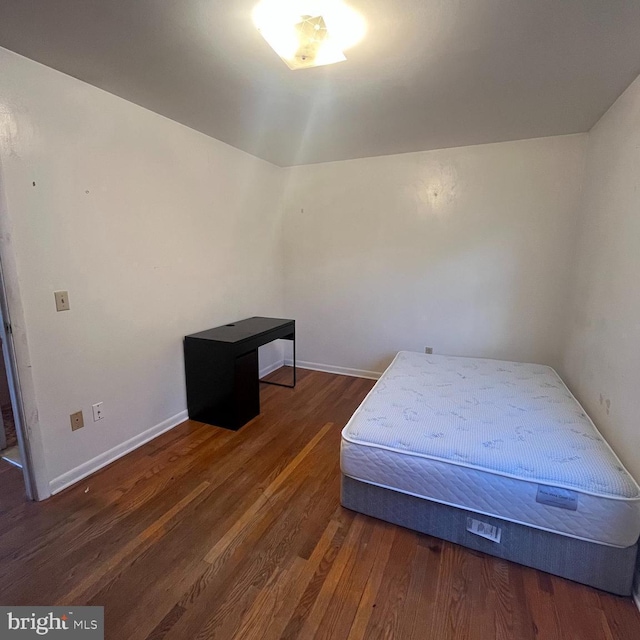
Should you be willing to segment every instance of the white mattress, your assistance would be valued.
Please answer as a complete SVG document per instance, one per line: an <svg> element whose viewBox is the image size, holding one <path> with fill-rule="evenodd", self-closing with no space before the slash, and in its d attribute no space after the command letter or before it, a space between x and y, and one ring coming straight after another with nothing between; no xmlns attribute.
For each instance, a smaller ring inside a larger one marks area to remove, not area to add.
<svg viewBox="0 0 640 640"><path fill-rule="evenodd" d="M483 359L442 356L400 352L342 431L341 471L354 479L461 508L596 543L619 547L634 545L640 534L640 489L556 373L550 367Z"/></svg>

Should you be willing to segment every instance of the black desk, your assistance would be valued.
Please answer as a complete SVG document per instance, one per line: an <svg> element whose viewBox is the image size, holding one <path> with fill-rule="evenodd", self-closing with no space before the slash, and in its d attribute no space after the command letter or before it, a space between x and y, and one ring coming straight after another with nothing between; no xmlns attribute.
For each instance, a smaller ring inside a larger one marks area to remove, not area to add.
<svg viewBox="0 0 640 640"><path fill-rule="evenodd" d="M293 340L293 385L280 385L295 387L296 379L295 340L295 320L254 317L187 336L184 340L185 365L188 413L190 419L234 430L238 429L260 413L258 347L277 339Z"/></svg>

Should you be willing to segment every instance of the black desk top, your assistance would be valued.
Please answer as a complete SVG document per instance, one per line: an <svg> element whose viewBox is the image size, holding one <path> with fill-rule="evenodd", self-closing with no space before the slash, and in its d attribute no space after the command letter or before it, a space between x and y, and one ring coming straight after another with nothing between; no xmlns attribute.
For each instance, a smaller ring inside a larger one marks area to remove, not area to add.
<svg viewBox="0 0 640 640"><path fill-rule="evenodd" d="M290 319L285 319L262 317L253 317L186 336L188 338L218 341L216 342L237 343L274 330L282 328L289 324L294 325L295 321Z"/></svg>

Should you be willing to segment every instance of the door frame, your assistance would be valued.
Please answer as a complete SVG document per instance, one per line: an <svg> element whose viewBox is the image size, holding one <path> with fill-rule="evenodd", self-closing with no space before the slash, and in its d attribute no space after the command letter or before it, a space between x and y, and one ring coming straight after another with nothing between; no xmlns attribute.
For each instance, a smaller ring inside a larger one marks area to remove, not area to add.
<svg viewBox="0 0 640 640"><path fill-rule="evenodd" d="M2 356L4 361L18 443L21 458L26 497L30 500L38 500L35 478L33 474L33 464L27 428L25 429L26 423L14 344L12 326L8 308L6 290L2 265L2 258L0 255L0 336L2 340Z"/></svg>

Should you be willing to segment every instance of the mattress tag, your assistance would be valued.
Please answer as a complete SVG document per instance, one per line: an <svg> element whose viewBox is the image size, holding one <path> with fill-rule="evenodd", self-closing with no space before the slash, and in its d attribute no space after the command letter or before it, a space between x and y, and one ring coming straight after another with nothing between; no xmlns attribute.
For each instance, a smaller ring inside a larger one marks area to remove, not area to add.
<svg viewBox="0 0 640 640"><path fill-rule="evenodd" d="M469 532L497 543L500 543L501 537L501 528L492 525L473 518L467 517L467 524L466 528Z"/></svg>
<svg viewBox="0 0 640 640"><path fill-rule="evenodd" d="M538 486L536 502L547 505L569 510L576 511L578 507L578 493L565 489L541 485Z"/></svg>

